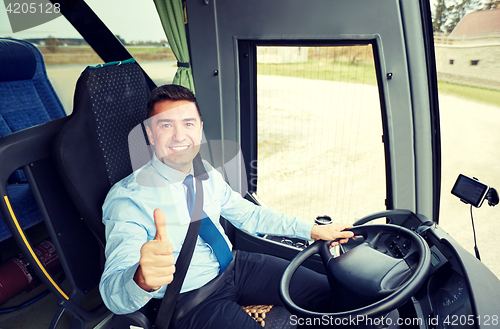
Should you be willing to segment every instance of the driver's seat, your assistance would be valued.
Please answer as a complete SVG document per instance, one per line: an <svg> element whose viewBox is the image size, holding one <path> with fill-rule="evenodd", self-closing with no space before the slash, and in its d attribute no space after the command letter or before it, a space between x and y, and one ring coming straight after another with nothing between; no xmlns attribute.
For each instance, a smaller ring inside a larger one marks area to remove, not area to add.
<svg viewBox="0 0 500 329"><path fill-rule="evenodd" d="M104 263L105 229L102 223L102 205L109 190L114 184L131 173L133 169L130 153L131 148L146 154L135 159L144 159L144 165L151 157L146 144L142 145L129 144L129 135L135 126L139 128L146 115L146 106L150 91L141 67L132 59L127 61L100 65L96 67L87 67L78 80L75 92L73 113L69 119L61 128L54 142L54 159L62 182L84 221L93 233L101 249L101 268ZM126 321L127 325L119 322L113 326L116 328L127 328L131 325L148 329L152 325L145 315L140 312L136 312L130 315L119 316L118 320ZM138 137L131 141L142 141ZM142 134L142 130L133 130Z"/></svg>
<svg viewBox="0 0 500 329"><path fill-rule="evenodd" d="M131 59L130 62L112 63L97 67L88 67L82 74L77 83L75 94L74 109L70 118L62 127L55 140L54 147L55 162L63 183L80 214L83 220L94 234L101 248L101 256L103 261L105 240L102 219L102 205L109 190L114 184L148 162L152 156L152 147L148 145L142 124L146 116L146 106L150 91L141 68ZM124 315L113 315L113 328L128 328L132 326L140 328L152 328L152 323L156 315L157 309L151 305L133 313ZM289 313L282 307L275 307L265 319L266 328L295 328L289 322Z"/></svg>

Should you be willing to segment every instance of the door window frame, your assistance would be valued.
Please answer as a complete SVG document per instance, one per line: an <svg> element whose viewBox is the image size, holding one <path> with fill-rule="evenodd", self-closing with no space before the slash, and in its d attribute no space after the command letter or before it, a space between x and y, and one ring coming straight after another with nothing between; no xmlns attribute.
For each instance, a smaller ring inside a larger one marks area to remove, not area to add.
<svg viewBox="0 0 500 329"><path fill-rule="evenodd" d="M238 50L239 82L240 131L241 133L241 146L246 172L247 185L249 194L257 194L257 180L258 176L257 159L258 140L257 113L257 47L262 46L281 46L304 47L371 45L373 52L381 112L382 131L383 131L382 141L384 145L385 170L386 178L386 197L385 201L386 209L393 209L392 183L391 166L391 158L388 134L388 126L385 96L382 80L379 48L375 39L338 40L245 40L239 39L237 43Z"/></svg>

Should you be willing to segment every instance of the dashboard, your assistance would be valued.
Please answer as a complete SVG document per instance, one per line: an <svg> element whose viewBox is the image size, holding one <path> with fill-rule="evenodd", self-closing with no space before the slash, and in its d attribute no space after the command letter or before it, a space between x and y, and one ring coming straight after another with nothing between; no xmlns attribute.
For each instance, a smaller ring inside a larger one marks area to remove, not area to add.
<svg viewBox="0 0 500 329"><path fill-rule="evenodd" d="M436 226L432 224L432 228L421 233L430 248L431 256L431 266L428 278L420 290L412 299L411 307L404 307L399 310L401 318L418 318L420 321L408 321L410 328L447 329L456 328L464 329L475 328L478 321L489 321L493 324L494 319L480 319L474 315L468 285L462 270L461 265L450 246L443 243L432 233ZM398 258L402 258L413 251L410 240L398 235L388 234L381 238L375 249L382 253ZM422 223L416 216L409 216L399 225L416 232L422 227ZM411 262L411 258L408 258L407 262Z"/></svg>
<svg viewBox="0 0 500 329"><path fill-rule="evenodd" d="M411 215L392 223L420 233L428 245L431 253L431 264L427 279L417 293L408 301L397 310L399 319L409 320L412 324L394 328L436 329L472 329L499 328L500 307L498 303L500 288L500 281L479 261L459 245L443 230L436 224L424 224L417 216ZM380 252L396 258L402 258L417 249L407 239L402 236L387 234L378 240L378 244L373 248ZM275 245L291 251L290 257L294 257L295 253L306 247L308 243L303 240L269 236L264 236L265 240L271 243L267 248ZM310 264L304 265L322 273L324 266L319 257L310 257ZM354 239L342 246L340 253L346 252L364 241L364 238ZM412 257L407 257L407 262L411 267Z"/></svg>
<svg viewBox="0 0 500 329"><path fill-rule="evenodd" d="M463 329L476 328L476 323L480 320L474 314L471 302L470 291L460 263L450 246L440 241L433 233L433 229L425 231L422 235L426 241L431 251L431 267L428 280L424 284L419 293L414 296L415 313L424 319L420 328L446 329L457 328ZM394 257L402 258L412 249L408 241L397 236L390 236L385 239L383 248ZM422 223L416 217L410 216L400 225L416 232Z"/></svg>
<svg viewBox="0 0 500 329"><path fill-rule="evenodd" d="M469 294L464 277L452 269L437 272L429 281L429 300L434 311L433 317L436 324L436 328L448 329L449 328L474 328L476 320L473 314Z"/></svg>

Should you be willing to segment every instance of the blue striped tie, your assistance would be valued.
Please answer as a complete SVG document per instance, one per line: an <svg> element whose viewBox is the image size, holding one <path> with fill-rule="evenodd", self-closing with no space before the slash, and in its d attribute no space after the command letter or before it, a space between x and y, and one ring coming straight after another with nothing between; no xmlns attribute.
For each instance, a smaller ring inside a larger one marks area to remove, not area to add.
<svg viewBox="0 0 500 329"><path fill-rule="evenodd" d="M227 243L220 232L210 218L203 212L203 217L200 228L199 235L203 240L211 246L220 264L220 273L222 273L232 260L232 255ZM195 195L192 175L188 175L185 179L183 183L187 188L187 203L190 216L192 216L195 202Z"/></svg>

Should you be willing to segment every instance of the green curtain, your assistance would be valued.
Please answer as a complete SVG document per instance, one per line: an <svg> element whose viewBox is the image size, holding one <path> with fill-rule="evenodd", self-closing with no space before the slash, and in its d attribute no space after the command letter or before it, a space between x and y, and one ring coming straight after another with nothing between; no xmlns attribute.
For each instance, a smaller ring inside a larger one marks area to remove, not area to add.
<svg viewBox="0 0 500 329"><path fill-rule="evenodd" d="M195 92L189 54L185 29L184 16L184 12L182 0L154 0L161 22L172 50L178 61L178 68L173 80L173 83L189 88L193 93Z"/></svg>

